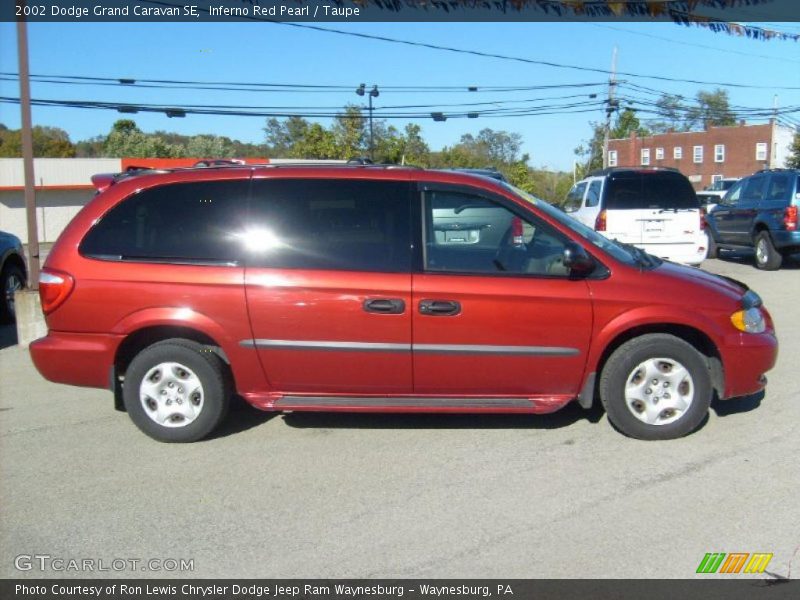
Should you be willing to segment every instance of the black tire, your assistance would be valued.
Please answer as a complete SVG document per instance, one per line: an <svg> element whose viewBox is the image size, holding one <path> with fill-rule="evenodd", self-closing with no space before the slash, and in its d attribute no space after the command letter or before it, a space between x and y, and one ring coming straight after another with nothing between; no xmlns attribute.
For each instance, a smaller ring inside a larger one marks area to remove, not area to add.
<svg viewBox="0 0 800 600"><path fill-rule="evenodd" d="M0 294L3 294L0 298L0 323L9 323L15 321L15 313L13 303L13 299L6 294L13 280L20 284L21 288L25 288L25 273L17 264L7 264L3 269L0 275Z"/></svg>
<svg viewBox="0 0 800 600"><path fill-rule="evenodd" d="M162 442L194 442L206 437L218 426L227 414L231 392L226 366L218 356L198 343L183 339L168 339L149 346L136 355L128 367L123 387L123 396L125 407L134 424L147 435ZM145 377L152 369L160 364L171 362L178 363L188 368L199 379L202 386L202 403L197 416L186 425L166 426L159 423L148 415L140 397L140 387Z"/></svg>
<svg viewBox="0 0 800 600"><path fill-rule="evenodd" d="M754 238L755 260L756 267L763 270L776 270L780 268L783 258L779 251L775 248L768 231L759 231Z"/></svg>
<svg viewBox="0 0 800 600"><path fill-rule="evenodd" d="M719 249L710 231L707 232L708 243L708 247L707 258L710 259L714 259L718 258L719 254Z"/></svg>
<svg viewBox="0 0 800 600"><path fill-rule="evenodd" d="M666 334L647 334L626 342L614 351L603 368L599 386L600 396L611 423L625 435L642 440L662 440L679 438L695 430L708 413L713 391L710 375L706 358L692 346L680 338ZM693 396L688 408L676 420L662 424L647 424L634 415L635 407L629 407L625 395L625 386L636 368L648 359L663 358L679 363L688 371L693 383Z"/></svg>

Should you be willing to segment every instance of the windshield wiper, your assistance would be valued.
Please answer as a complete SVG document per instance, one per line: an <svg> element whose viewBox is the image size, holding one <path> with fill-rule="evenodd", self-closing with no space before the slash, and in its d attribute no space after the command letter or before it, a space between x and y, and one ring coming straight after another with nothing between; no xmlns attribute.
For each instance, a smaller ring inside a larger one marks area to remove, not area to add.
<svg viewBox="0 0 800 600"><path fill-rule="evenodd" d="M628 243L621 242L615 239L614 242L615 243L630 253L633 257L641 266L648 267L656 266L660 263L657 259L640 248Z"/></svg>

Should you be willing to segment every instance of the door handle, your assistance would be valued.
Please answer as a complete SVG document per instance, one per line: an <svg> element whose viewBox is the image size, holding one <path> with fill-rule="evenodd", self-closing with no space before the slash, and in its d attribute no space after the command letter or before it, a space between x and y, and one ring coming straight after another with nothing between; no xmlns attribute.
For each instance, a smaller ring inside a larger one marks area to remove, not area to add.
<svg viewBox="0 0 800 600"><path fill-rule="evenodd" d="M421 314L435 316L455 316L461 312L461 306L459 302L446 300L422 300L419 304L419 311Z"/></svg>
<svg viewBox="0 0 800 600"><path fill-rule="evenodd" d="M402 314L405 310L405 302L401 299L368 299L363 302L363 308L366 312L382 314Z"/></svg>

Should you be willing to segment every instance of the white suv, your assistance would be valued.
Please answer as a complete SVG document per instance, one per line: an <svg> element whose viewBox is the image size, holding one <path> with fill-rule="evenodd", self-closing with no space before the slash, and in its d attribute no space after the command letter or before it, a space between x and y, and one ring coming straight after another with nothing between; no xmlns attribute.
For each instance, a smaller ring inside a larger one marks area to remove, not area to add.
<svg viewBox="0 0 800 600"><path fill-rule="evenodd" d="M671 261L698 266L706 257L708 245L703 212L691 183L680 172L670 169L611 168L591 173L588 177L576 183L567 195L565 211L582 223L610 238L639 247L651 254Z"/></svg>

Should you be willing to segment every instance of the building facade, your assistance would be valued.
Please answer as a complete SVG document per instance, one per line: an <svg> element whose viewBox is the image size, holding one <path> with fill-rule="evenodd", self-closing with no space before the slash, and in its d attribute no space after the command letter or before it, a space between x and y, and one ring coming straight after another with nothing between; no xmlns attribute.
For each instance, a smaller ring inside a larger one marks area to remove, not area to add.
<svg viewBox="0 0 800 600"><path fill-rule="evenodd" d="M737 126L721 127L711 126L702 131L674 132L642 137L633 132L629 138L609 140L608 149L608 166L635 167L647 166L676 168L689 178L696 190L703 189L719 179L745 176L766 168L784 167L789 154L794 132L791 128L780 126L773 121L767 124L746 125L743 121Z"/></svg>

